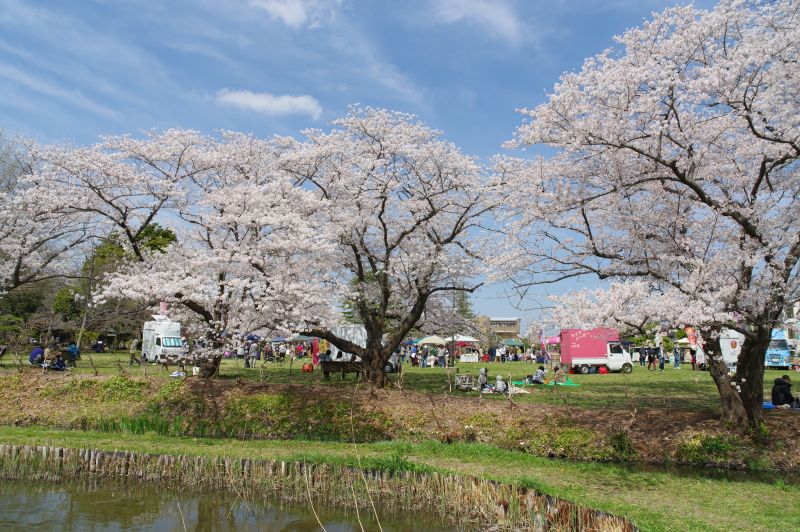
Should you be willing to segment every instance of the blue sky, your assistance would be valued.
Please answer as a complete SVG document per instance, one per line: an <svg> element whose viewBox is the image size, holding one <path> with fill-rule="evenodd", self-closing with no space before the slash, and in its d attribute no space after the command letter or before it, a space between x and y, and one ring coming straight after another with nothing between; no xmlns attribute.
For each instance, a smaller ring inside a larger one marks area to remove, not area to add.
<svg viewBox="0 0 800 532"><path fill-rule="evenodd" d="M43 142L93 143L101 135L176 127L191 128L206 132L228 128L262 135L295 134L307 127L322 127L354 103L412 112L471 154L486 157L499 152L521 121L516 109L540 104L563 72L578 69L585 58L613 45L612 36L640 23L652 13L675 3L656 0L416 0L394 1L332 0L106 0L40 1L0 0L0 130L32 136ZM495 287L475 297L477 310L493 315L533 315L513 307ZM700 1L694 4L709 8L713 3Z"/></svg>

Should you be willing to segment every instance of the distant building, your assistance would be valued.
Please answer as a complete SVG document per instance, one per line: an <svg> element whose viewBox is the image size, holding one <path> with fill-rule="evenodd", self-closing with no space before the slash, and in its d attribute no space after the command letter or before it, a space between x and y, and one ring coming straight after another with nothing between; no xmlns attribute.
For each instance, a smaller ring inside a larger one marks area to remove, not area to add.
<svg viewBox="0 0 800 532"><path fill-rule="evenodd" d="M478 320L482 327L488 329L493 336L496 336L503 340L510 339L519 340L521 331L521 318L516 317L508 318L500 318L480 316Z"/></svg>

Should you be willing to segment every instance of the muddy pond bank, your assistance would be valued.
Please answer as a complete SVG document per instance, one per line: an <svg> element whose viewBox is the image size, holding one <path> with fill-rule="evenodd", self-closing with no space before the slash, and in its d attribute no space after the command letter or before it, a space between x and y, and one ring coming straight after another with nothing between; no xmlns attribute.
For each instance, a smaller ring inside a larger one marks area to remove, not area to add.
<svg viewBox="0 0 800 532"><path fill-rule="evenodd" d="M333 464L164 455L41 446L0 445L0 477L5 479L59 482L67 480L108 479L155 483L171 488L188 487L207 490L223 489L242 498L255 500L267 496L291 503L308 505L309 509L316 504L334 508L349 508L362 512L431 516L432 523L467 530L495 527L499 530L545 530L558 529L581 530L636 530L635 525L626 518L591 509L523 487L479 478L397 469L365 470Z"/></svg>

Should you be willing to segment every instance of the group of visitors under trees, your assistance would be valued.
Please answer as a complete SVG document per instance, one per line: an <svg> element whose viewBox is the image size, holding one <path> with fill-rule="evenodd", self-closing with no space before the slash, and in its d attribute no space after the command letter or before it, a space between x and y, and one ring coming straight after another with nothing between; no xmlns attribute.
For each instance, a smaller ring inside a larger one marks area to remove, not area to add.
<svg viewBox="0 0 800 532"><path fill-rule="evenodd" d="M534 374L527 375L524 380L525 385L530 385L565 384L567 381L566 371L558 365L555 365L552 370L552 377L548 379L546 367L541 364ZM479 371L477 386L477 390L483 393L508 393L512 391L507 382L503 379L502 375L497 375L494 384L490 384L488 369L483 366Z"/></svg>
<svg viewBox="0 0 800 532"><path fill-rule="evenodd" d="M441 347L434 345L408 345L400 347L397 353L401 363L410 362L412 366L426 368L438 367L442 368L454 366L462 353L462 348L457 346L451 351L447 346ZM474 347L469 348L479 353L479 359L483 362L501 362L501 363L522 361L532 363L550 363L551 359L547 352L537 352L521 347L509 347L502 345L498 347L491 346L486 352Z"/></svg>
<svg viewBox="0 0 800 532"><path fill-rule="evenodd" d="M664 371L665 365L671 357L674 369L681 369L681 364L685 359L685 355L682 349L676 345L669 356L661 346L645 345L636 349L639 355L639 363L640 367L647 367L648 370L653 371L657 370ZM704 364L698 364L697 357L697 353L695 349L688 349L690 357L691 366L693 371L704 369Z"/></svg>
<svg viewBox="0 0 800 532"><path fill-rule="evenodd" d="M80 351L75 342L70 342L65 348L57 343L51 343L44 349L39 343L35 343L33 348L29 356L29 365L41 367L48 370L63 371L70 367L77 367L76 361L80 358Z"/></svg>
<svg viewBox="0 0 800 532"><path fill-rule="evenodd" d="M223 355L225 359L235 357L244 360L244 368L254 368L256 365L256 361L262 360L266 362L284 362L288 356L291 359L301 359L307 356L311 356L315 365L319 362L318 351L314 349L310 343L306 342L298 342L293 344L284 342L278 343L273 343L266 341L259 341L253 340L240 344L235 351L227 349Z"/></svg>

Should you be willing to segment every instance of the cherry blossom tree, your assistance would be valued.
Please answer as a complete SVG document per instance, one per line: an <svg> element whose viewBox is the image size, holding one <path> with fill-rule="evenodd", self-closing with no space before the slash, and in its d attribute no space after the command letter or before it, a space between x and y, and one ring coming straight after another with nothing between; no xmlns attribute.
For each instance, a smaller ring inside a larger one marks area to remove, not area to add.
<svg viewBox="0 0 800 532"><path fill-rule="evenodd" d="M294 176L298 185L315 191L326 207L318 213L319 226L331 228L336 248L323 259L341 289L335 296L357 312L367 332L366 346L362 347L336 335L324 327L308 327L302 333L324 338L339 348L363 358L367 378L374 386L383 387L387 381L384 368L392 353L421 318L428 302L436 294L455 291L471 292L478 287L484 217L491 208L484 193L489 185L481 165L409 115L377 109L353 107L344 118L334 121L331 132L307 131L305 143L283 138L283 168Z"/></svg>
<svg viewBox="0 0 800 532"><path fill-rule="evenodd" d="M726 0L709 12L689 7L670 8L617 38L618 47L588 59L579 72L564 74L546 104L523 112L528 119L517 131L514 146L548 145L556 152L551 158L534 160L509 159L502 162L518 195L506 221L512 227L514 252L505 259L515 267L517 283L553 283L590 274L601 279L642 282L613 287L604 293L578 296L570 312L593 299L599 320L608 315L621 322L642 319L647 311L676 323L699 326L708 340L724 325L745 334L736 377L728 378L719 359L719 346L712 343L712 374L722 397L722 420L737 428L757 427L762 420L764 354L773 328L785 308L798 300L798 260L800 256L800 178L797 171L800 152L800 5L789 0L764 3Z"/></svg>
<svg viewBox="0 0 800 532"><path fill-rule="evenodd" d="M30 180L38 188L40 201L50 206L55 213L65 215L81 213L93 222L96 235L105 238L114 233L120 235L129 251L140 261L144 259L143 234L162 211L179 210L186 201L186 194L194 177L213 170L215 162L210 156L215 153L215 140L190 130L171 129L162 133L150 132L142 139L125 136L109 136L90 147L44 146L33 144L28 148L36 164Z"/></svg>
<svg viewBox="0 0 800 532"><path fill-rule="evenodd" d="M33 164L22 146L10 143L0 137L0 228L0 295L13 289L47 279L70 273L70 269L74 267L84 245L91 240L91 231L84 216L74 213L65 216L60 212L59 203L53 203L48 188L39 186L31 180Z"/></svg>
<svg viewBox="0 0 800 532"><path fill-rule="evenodd" d="M203 171L194 171L182 184L182 201L163 208L178 220L172 227L179 239L163 253L140 251L141 259L107 278L100 297L119 296L166 302L177 305L201 323L206 349L198 349L194 356L202 362L201 375L209 378L217 372L224 347L233 347L241 334L263 330L292 330L325 323L334 316L333 302L325 298L327 277L321 269L317 254L325 253L328 240L327 233L313 215L323 206L311 192L295 186L289 176L282 174L276 164L278 159L270 144L245 135L225 132L221 140L203 139Z"/></svg>

